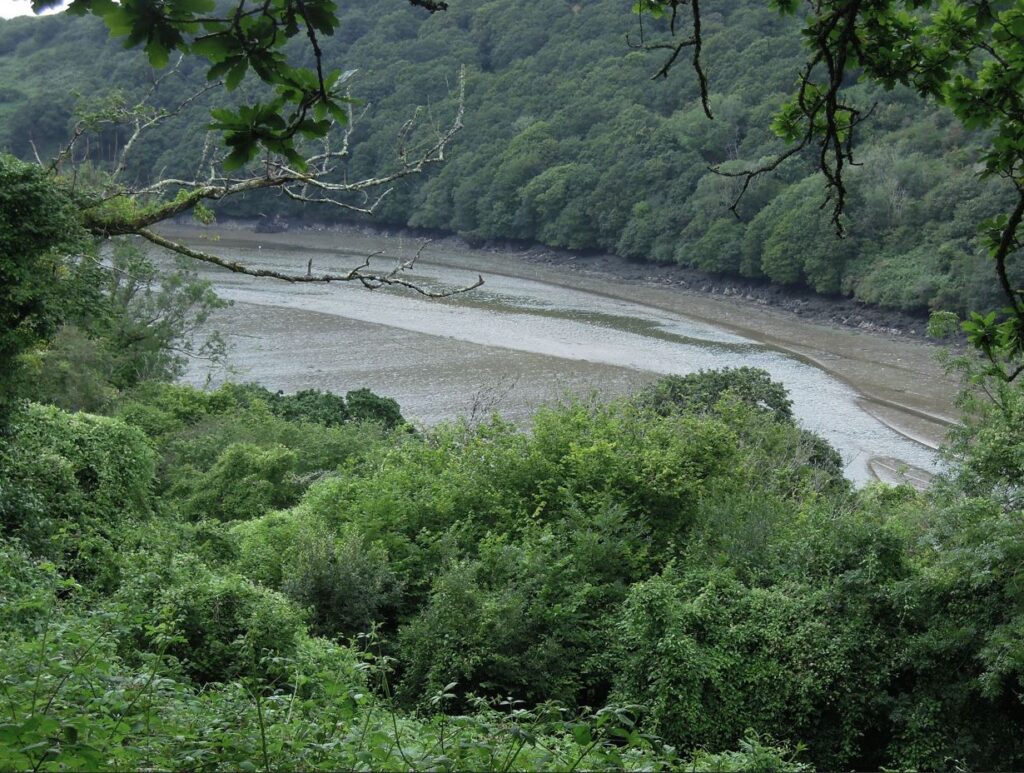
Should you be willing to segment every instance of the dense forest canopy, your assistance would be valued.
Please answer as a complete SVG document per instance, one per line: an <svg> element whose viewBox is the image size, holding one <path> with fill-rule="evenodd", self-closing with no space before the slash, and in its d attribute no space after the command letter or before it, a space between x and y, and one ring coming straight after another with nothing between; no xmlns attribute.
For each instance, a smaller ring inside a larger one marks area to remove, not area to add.
<svg viewBox="0 0 1024 773"><path fill-rule="evenodd" d="M589 249L800 285L901 309L990 309L1004 304L977 226L1011 207L1015 192L1004 180L978 177L990 134L966 129L947 109L922 101L911 87L849 82L847 98L875 109L856 129L856 166L846 167L846 239L838 239L823 204L826 189L812 152L755 181L738 204L739 220L728 210L743 180L718 176L708 167L741 170L776 156L788 147L772 130L772 117L791 92L806 56L798 24L755 0L723 2L703 8L703 55L715 120L705 117L697 81L682 70L652 83L661 54L629 49L625 34L636 40L638 20L626 4L611 0L571 3L518 0L500 3L453 3L441 14L395 3L383 14L379 3L346 3L333 35L322 44L325 70L356 70L350 93L367 103L358 112L346 174L357 180L395 169L401 128L419 106L422 121L442 122L454 106L459 67L466 66L466 127L455 137L446 163L429 174L401 181L374 211L377 223L456 231L472 239L536 240L557 247ZM93 98L118 88L130 106L148 86L145 55L123 51L96 21L60 17L16 20L0 25L0 50L11 52L0 65L6 87L0 143L22 157L53 154L65 141L75 120L73 99L54 101L52 84ZM149 180L154 174L190 178L202 153L209 106L198 104L139 141L129 179ZM279 197L235 200L224 213L255 218L271 209L295 218L326 219L344 215ZM207 62L188 56L177 75L160 83L160 105L175 105L203 81ZM127 138L126 128L107 127L87 148L96 162L109 161ZM252 75L227 97L242 103L267 92ZM314 68L309 42L300 34L288 45L293 60ZM1019 282L1021 269L1010 262L1011 279Z"/></svg>

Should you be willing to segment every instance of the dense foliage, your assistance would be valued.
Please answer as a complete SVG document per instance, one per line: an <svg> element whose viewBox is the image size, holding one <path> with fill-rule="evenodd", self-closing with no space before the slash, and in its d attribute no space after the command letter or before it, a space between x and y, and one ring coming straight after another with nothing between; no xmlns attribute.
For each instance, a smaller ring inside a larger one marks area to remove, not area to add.
<svg viewBox="0 0 1024 773"><path fill-rule="evenodd" d="M53 183L42 169L20 162L9 156L0 154L0 431L18 394L23 375L21 356L52 335L69 312L74 298L81 298L81 293L69 292L69 285L74 284L81 266L75 259L68 256L89 246L68 197Z"/></svg>
<svg viewBox="0 0 1024 773"><path fill-rule="evenodd" d="M382 14L380 3L348 3L332 37L321 41L327 68L357 69L352 92L369 104L357 121L346 173L356 179L394 168L403 127L418 104L440 112L455 99L453 82L461 64L468 66L466 127L456 139L450 159L437 172L401 182L377 211L376 222L459 232L472 239L530 239L560 247L610 250L618 254L806 286L896 308L989 309L1002 304L977 225L1006 209L1014 193L1004 181L977 177L988 135L966 130L947 109L925 104L906 86L887 91L868 83L851 85L849 99L876 108L857 129L857 166L846 168L846 240L838 240L822 206L824 186L813 158L798 159L755 182L739 204L740 221L727 210L742 182L713 174L707 167L746 169L786 147L770 129L771 117L789 92L804 57L798 26L758 2L735 0L704 10L703 48L715 121L704 116L695 81L678 72L669 82L648 82L659 61L653 55L627 49L622 33L639 33L627 3L603 0L572 4L518 0L500 5L451 2L447 11L433 15L397 3ZM0 106L0 143L19 155L57 150L74 120L71 102L54 103L53 80L92 96L119 87L128 106L143 94L136 75L145 60L106 40L105 27L87 19L45 18L0 24L0 50L16 54L0 61L0 75L9 92ZM207 106L197 106L139 140L132 176L145 179L156 171L190 178L200 156ZM296 202L251 196L228 211L250 217L277 210L296 218L331 218L332 211L303 208ZM203 79L201 62L189 58L159 86L160 104L174 106ZM129 129L106 124L87 151L96 163L114 158ZM244 102L260 98L260 84L243 81L234 94ZM296 62L313 65L306 41L288 50ZM1011 279L1020 280L1020 267L1010 264Z"/></svg>
<svg viewBox="0 0 1024 773"><path fill-rule="evenodd" d="M572 402L538 411L528 433L496 418L472 426L459 422L416 433L369 418L339 420L351 402L322 392L287 396L231 385L209 392L150 382L119 394L105 418L34 405L20 412L0 449L3 645L9 661L0 726L0 760L17 767L388 768L506 769L692 766L700 770L903 767L1012 769L1024 764L1019 563L1021 554L1019 392L1010 392L949 447L954 472L929 494L881 486L855 491L843 480L832 449L793 424L785 392L757 370L741 369L668 378L633 398L608 404Z"/></svg>

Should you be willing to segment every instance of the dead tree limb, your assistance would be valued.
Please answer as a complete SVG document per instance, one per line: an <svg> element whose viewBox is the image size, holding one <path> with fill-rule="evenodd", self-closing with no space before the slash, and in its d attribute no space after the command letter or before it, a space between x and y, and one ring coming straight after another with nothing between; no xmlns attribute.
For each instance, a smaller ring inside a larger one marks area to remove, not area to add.
<svg viewBox="0 0 1024 773"><path fill-rule="evenodd" d="M481 275L473 283L459 287L431 290L418 283L403 277L404 272L413 268L428 242L422 243L413 258L398 262L394 268L387 272L369 271L370 261L381 253L375 253L367 256L363 263L343 273L313 273L311 258L305 273L297 274L252 266L198 250L167 238L148 229L142 228L135 233L156 245L186 257L223 268L232 272L260 278L270 278L292 283L309 283L328 284L334 282L357 282L372 290L384 287L399 287L411 290L423 296L431 298L445 298L471 291L485 284Z"/></svg>

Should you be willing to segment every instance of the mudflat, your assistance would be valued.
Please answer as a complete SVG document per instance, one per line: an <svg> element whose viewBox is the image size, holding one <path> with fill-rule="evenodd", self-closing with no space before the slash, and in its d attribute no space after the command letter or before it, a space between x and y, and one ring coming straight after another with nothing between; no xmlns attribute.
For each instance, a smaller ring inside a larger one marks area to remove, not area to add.
<svg viewBox="0 0 1024 773"><path fill-rule="evenodd" d="M418 279L437 285L460 283L480 272L488 282L478 291L446 301L403 301L390 292L369 293L351 286L294 285L245 277L212 268L206 275L237 305L223 313L217 325L236 336L240 376L285 389L368 385L396 397L411 414L427 423L496 407L515 420L528 414L534 405L567 391L615 394L629 391L663 373L729 364L764 364L790 387L805 424L836 441L829 422L847 421L835 405L850 401L815 384L817 371L848 387L857 411L871 414L880 426L923 448L937 446L956 415L953 400L958 384L936 362L938 347L912 334L876 325L863 328L810 318L752 295L711 293L665 276L655 267L597 256L557 256L540 249L472 248L452 236L427 243L413 272ZM231 257L302 273L311 257L314 272L358 265L368 254L384 270L417 252L423 240L413 234L369 232L358 228L302 229L267 235L228 223L205 227L177 226L164 229L170 235ZM858 456L888 456L915 467L914 454L870 447L871 439L857 440ZM624 335L632 335L659 348L632 353ZM810 367L807 371L782 368L772 354ZM856 466L870 470L867 457Z"/></svg>

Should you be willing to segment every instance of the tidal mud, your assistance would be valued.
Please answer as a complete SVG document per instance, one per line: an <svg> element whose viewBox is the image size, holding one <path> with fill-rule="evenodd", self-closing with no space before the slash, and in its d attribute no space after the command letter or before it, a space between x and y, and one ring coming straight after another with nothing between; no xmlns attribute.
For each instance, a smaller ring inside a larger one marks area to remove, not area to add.
<svg viewBox="0 0 1024 773"><path fill-rule="evenodd" d="M456 248L447 241L426 246L411 276L434 287L465 285L482 272L487 284L472 293L437 302L390 289L370 292L354 284L314 285L260 280L212 268L202 271L234 306L219 313L212 324L233 342L232 373L208 373L197 362L185 378L195 384L228 379L257 381L272 389L318 388L341 392L364 386L399 400L406 415L426 424L494 410L523 423L538 404L560 400L567 394L609 396L627 393L665 374L748 364L765 369L789 388L800 424L828 438L843 453L848 477L860 482L875 478L879 469L922 471L910 480L923 480L938 467L934 450L955 415L951 400L957 386L934 361L935 347L910 338L811 323L743 299L715 297L645 278L626 279L596 270L572 270L531 261L516 253ZM220 255L256 265L303 274L311 257L314 271L344 271L376 252L375 264L384 270L416 253L417 239L360 232L352 229L257 234L218 227L166 229L168 234Z"/></svg>

